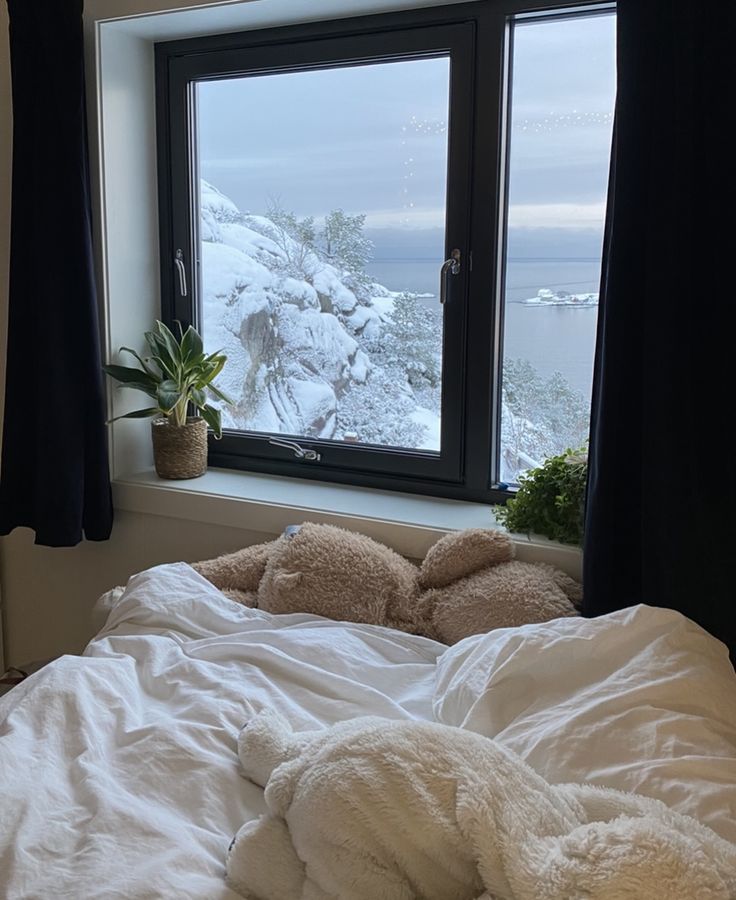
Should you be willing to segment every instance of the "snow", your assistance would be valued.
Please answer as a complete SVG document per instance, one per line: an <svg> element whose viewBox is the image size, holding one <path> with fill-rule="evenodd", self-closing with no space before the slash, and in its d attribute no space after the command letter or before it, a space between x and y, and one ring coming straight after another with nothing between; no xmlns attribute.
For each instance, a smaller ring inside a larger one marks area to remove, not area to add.
<svg viewBox="0 0 736 900"><path fill-rule="evenodd" d="M352 312L357 304L357 299L352 291L344 285L338 276L337 271L330 264L326 264L315 273L313 283L318 293L328 297L334 308L345 314Z"/></svg>
<svg viewBox="0 0 736 900"><path fill-rule="evenodd" d="M531 306L548 306L581 307L597 306L599 301L599 293L583 293L571 294L565 291L559 291L555 292L549 289L544 288L539 290L535 297L514 301Z"/></svg>
<svg viewBox="0 0 736 900"><path fill-rule="evenodd" d="M221 410L227 427L326 438L335 437L339 401L352 386L365 386L375 365L356 338L378 340L394 309L394 297L385 286L376 283L365 285L360 298L344 281L350 277L319 257L316 251L305 247L264 215L243 215L231 200L206 181L201 184L201 212L204 342L208 352L221 348L229 359L217 383L236 401L232 407ZM423 433L425 419L434 428L426 410L417 419ZM404 406L408 385L398 386L404 416ZM387 417L392 414L389 397L384 404Z"/></svg>
<svg viewBox="0 0 736 900"><path fill-rule="evenodd" d="M304 369L305 373L337 385L348 380L350 367L358 348L356 341L348 334L334 315L309 309L303 311L291 306L283 308L280 320L280 335L285 344L286 353L282 355L282 364L289 363Z"/></svg>
<svg viewBox="0 0 736 900"><path fill-rule="evenodd" d="M280 286L281 295L285 301L293 304L302 309L312 308L317 310L321 307L316 289L311 285L304 281L289 277L286 277L281 281Z"/></svg>
<svg viewBox="0 0 736 900"><path fill-rule="evenodd" d="M241 214L236 205L216 188L205 180L200 180L200 208L203 210L208 210L218 222L225 222L237 220Z"/></svg>
<svg viewBox="0 0 736 900"><path fill-rule="evenodd" d="M244 300L243 315L248 315L260 308L267 302L267 291L274 287L274 278L267 268L251 257L226 244L202 242L202 259L203 285L205 303L214 302L219 305L235 302L235 297Z"/></svg>
<svg viewBox="0 0 736 900"><path fill-rule="evenodd" d="M266 236L242 224L236 223L223 223L219 228L220 240L248 255L256 257L260 254L265 254L266 258L279 259L285 255L275 242Z"/></svg>
<svg viewBox="0 0 736 900"><path fill-rule="evenodd" d="M435 412L424 407L418 406L411 416L412 420L426 429L425 436L421 449L439 451L441 446L441 417Z"/></svg>
<svg viewBox="0 0 736 900"><path fill-rule="evenodd" d="M371 297L371 305L381 317L384 320L393 314L395 307L395 303L394 296L387 296L375 295Z"/></svg>
<svg viewBox="0 0 736 900"><path fill-rule="evenodd" d="M290 390L295 406L302 421L312 423L312 430L315 437L330 438L334 435L337 401L335 394L331 387L324 382L295 379L289 379Z"/></svg>
<svg viewBox="0 0 736 900"><path fill-rule="evenodd" d="M370 373L372 366L370 359L363 351L359 350L355 355L354 361L351 366L351 376L353 381L360 384L365 383Z"/></svg>
<svg viewBox="0 0 736 900"><path fill-rule="evenodd" d="M309 232L289 212L274 219L242 212L214 186L203 180L200 192L203 336L206 352L223 351L228 358L217 385L235 401L232 406L220 404L225 428L270 433L339 440L355 436L362 443L439 451L440 447L440 387L442 320L416 299L433 295L400 293L329 261ZM522 366L508 369L505 361L502 421L502 480L510 481L569 438L553 432L558 421L573 421L577 415L576 398L557 381L533 382L538 373ZM543 289L533 301L538 304L591 305L598 295L564 295ZM551 413L543 406L552 390Z"/></svg>

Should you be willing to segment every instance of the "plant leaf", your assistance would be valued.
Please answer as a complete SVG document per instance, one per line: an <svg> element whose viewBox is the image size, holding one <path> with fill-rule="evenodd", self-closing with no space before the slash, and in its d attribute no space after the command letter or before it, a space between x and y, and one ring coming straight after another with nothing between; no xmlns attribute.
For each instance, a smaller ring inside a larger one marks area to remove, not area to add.
<svg viewBox="0 0 736 900"><path fill-rule="evenodd" d="M194 364L198 357L203 356L203 343L201 338L194 328L190 325L186 332L181 339L181 356L184 364L190 363Z"/></svg>
<svg viewBox="0 0 736 900"><path fill-rule="evenodd" d="M145 337L152 350L153 359L166 374L173 378L178 378L180 373L180 362L178 346L170 341L168 342L160 335L154 332L146 332Z"/></svg>
<svg viewBox="0 0 736 900"><path fill-rule="evenodd" d="M157 386L147 383L126 383L119 386L121 388L127 388L141 391L150 397L156 399L157 395Z"/></svg>
<svg viewBox="0 0 736 900"><path fill-rule="evenodd" d="M193 388L191 391L190 398L191 402L200 410L207 404L207 396L204 390L197 388Z"/></svg>
<svg viewBox="0 0 736 900"><path fill-rule="evenodd" d="M217 399L219 399L226 403L231 405L235 402L231 398L219 389L211 384L207 384L207 390Z"/></svg>
<svg viewBox="0 0 736 900"><path fill-rule="evenodd" d="M213 431L216 439L220 439L222 435L221 415L220 411L209 405L205 405L200 411L202 416Z"/></svg>
<svg viewBox="0 0 736 900"><path fill-rule="evenodd" d="M152 378L158 381L161 377L160 373L155 371L148 365L148 361L140 356L138 352L131 348L124 346L120 348L120 352L126 352L134 356L140 364L145 372Z"/></svg>
<svg viewBox="0 0 736 900"><path fill-rule="evenodd" d="M156 380L141 369L111 364L101 366L104 372L124 384L129 384L150 383L151 386L155 386Z"/></svg>
<svg viewBox="0 0 736 900"><path fill-rule="evenodd" d="M128 418L143 418L152 416L163 412L157 407L153 407L151 408L141 409L124 414L108 420L108 424L121 419Z"/></svg>
<svg viewBox="0 0 736 900"><path fill-rule="evenodd" d="M168 413L175 407L182 397L182 392L177 387L175 383L171 381L166 381L157 387L156 396L161 410Z"/></svg>
<svg viewBox="0 0 736 900"><path fill-rule="evenodd" d="M159 340L162 341L172 361L177 368L181 366L182 362L182 349L180 344L167 326L162 322L157 320L156 324Z"/></svg>
<svg viewBox="0 0 736 900"><path fill-rule="evenodd" d="M161 369L164 378L178 379L178 374L176 368L170 360L168 364L163 356L153 356L152 358ZM165 355L165 350L163 351Z"/></svg>
<svg viewBox="0 0 736 900"><path fill-rule="evenodd" d="M202 387L208 385L222 370L227 359L224 355L213 359L209 358L205 363L206 367L205 371L202 376L201 383Z"/></svg>

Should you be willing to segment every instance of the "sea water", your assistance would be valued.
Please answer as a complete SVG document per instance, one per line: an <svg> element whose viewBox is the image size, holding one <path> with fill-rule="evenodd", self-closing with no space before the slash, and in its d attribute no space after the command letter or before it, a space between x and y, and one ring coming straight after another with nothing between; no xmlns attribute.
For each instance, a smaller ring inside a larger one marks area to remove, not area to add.
<svg viewBox="0 0 736 900"><path fill-rule="evenodd" d="M509 259L506 271L506 296L504 342L504 355L508 358L527 359L545 378L559 371L571 386L588 398L591 392L597 315L597 307L539 306L526 306L518 301L536 296L540 289L578 293L598 292L601 260L595 259ZM431 308L439 305L439 266L435 260L417 259L375 260L367 267L370 275L393 291L407 291L434 295L421 300Z"/></svg>

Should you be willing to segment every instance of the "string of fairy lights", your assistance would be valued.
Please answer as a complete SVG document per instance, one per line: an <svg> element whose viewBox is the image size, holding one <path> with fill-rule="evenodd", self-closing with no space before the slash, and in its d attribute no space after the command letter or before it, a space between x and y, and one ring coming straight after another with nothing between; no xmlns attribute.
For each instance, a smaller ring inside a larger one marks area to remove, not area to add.
<svg viewBox="0 0 736 900"><path fill-rule="evenodd" d="M408 137L420 136L425 137L443 135L447 133L447 122L439 119L420 119L412 114L407 125L402 126L401 146L406 147ZM404 159L401 191L404 214L401 219L401 224L406 225L410 224L409 212L414 209L415 204L411 196L411 183L414 177L414 157L409 156Z"/></svg>
<svg viewBox="0 0 736 900"><path fill-rule="evenodd" d="M594 126L611 127L614 115L609 111L581 111L574 109L566 113L551 112L547 115L530 118L512 118L512 130L529 134L550 134L573 128L582 128ZM447 121L437 119L421 119L413 114L406 125L401 128L401 145L406 148L408 139L418 136L429 137L445 135L448 129ZM412 196L411 185L415 176L414 165L416 159L412 156L406 156L403 162L403 169L401 193L403 202L403 208L406 214L402 218L402 224L408 225L410 221L409 213L415 206Z"/></svg>
<svg viewBox="0 0 736 900"><path fill-rule="evenodd" d="M610 111L602 112L595 111L585 112L573 109L570 113L561 113L557 114L552 112L542 117L513 119L512 126L514 130L539 134L546 133L551 133L571 128L577 128L589 126L611 126L613 119L613 115Z"/></svg>

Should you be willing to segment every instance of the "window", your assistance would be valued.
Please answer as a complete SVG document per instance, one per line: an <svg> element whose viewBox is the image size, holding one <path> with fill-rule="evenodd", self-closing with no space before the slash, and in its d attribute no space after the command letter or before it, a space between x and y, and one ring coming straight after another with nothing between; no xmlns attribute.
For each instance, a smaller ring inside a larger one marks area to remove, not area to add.
<svg viewBox="0 0 736 900"><path fill-rule="evenodd" d="M209 350L224 349L229 359L220 381L235 403L223 409L224 437L210 446L211 464L476 500L500 499L522 470L565 445L579 443L587 430L598 274L612 112L613 16L599 10L526 18L494 1L452 7L160 44L156 47L163 318L197 325ZM548 141L532 139L543 129L560 129Z"/></svg>
<svg viewBox="0 0 736 900"><path fill-rule="evenodd" d="M519 20L513 30L512 92L507 166L509 185L506 219L500 475L501 481L515 483L520 473L550 456L583 446L588 434L602 246L615 85L614 40L615 19L611 14Z"/></svg>

